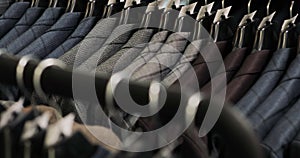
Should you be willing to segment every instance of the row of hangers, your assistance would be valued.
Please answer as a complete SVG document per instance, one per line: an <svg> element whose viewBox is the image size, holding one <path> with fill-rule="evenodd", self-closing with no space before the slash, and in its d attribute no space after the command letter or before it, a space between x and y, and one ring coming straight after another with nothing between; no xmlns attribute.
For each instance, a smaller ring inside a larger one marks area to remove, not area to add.
<svg viewBox="0 0 300 158"><path fill-rule="evenodd" d="M88 0L86 4L85 14L84 18L89 17L93 15L95 6L96 0ZM70 13L74 12L75 7L77 2L77 0L68 0L67 3L66 9L65 10L66 12L70 12ZM50 8L54 8L58 6L58 2L60 2L57 0L50 0L48 4L49 9ZM31 7L39 7L40 5L40 0L31 0ZM23 2L23 0L16 0L16 2Z"/></svg>
<svg viewBox="0 0 300 158"><path fill-rule="evenodd" d="M212 11L214 4L214 2L208 4L205 0L205 5L201 6L199 11L194 11L198 2L190 4L185 1L184 3L174 0L170 0L168 1L155 1L148 4L141 23L141 28L146 28L150 26L155 27L151 25L151 20L157 20L154 14L158 12L160 17L160 22L158 27L162 29L166 29L179 32L185 31L189 31L193 32L193 40L200 39L206 36L207 38L207 30L210 30L209 34L210 34L215 42L225 40L230 40L233 35L230 19L235 18L228 15L230 14L231 6L225 8L225 0L222 0L222 8L217 10L216 12ZM297 39L296 20L299 14L293 15L294 0L291 3L289 12L290 14L290 18L285 20L282 25L279 34L277 31L277 24L272 21L277 12L270 13L271 0L269 0L266 9L266 16L260 20L255 17L257 10L251 12L251 6L252 0L250 0L247 6L247 14L245 14L237 27L233 44L238 48L247 47L259 50L267 49L274 50L277 48L285 48L296 47L297 43ZM127 20L130 15L130 8L137 7L141 4L141 1L136 1L132 0L130 4L127 0L121 16L120 24L125 24L129 22ZM110 17L113 13L113 7L118 2L110 0L106 7L107 14L104 14L104 17ZM194 18L194 27L189 26L183 30L186 18L188 23L190 17ZM169 14L175 10L178 16L172 19ZM224 38L221 34L224 36L224 32L228 34Z"/></svg>
<svg viewBox="0 0 300 158"><path fill-rule="evenodd" d="M225 8L225 0L221 0L222 8L215 11L211 10L214 6L214 2L209 3L205 0L205 5L200 7L199 11L196 11L197 2L190 4L185 0L158 0L147 2L140 0L109 0L104 9L102 18L106 18L112 16L117 13L121 12L119 16L120 20L120 24L125 24L129 22L128 19L135 13L130 13L131 9L143 6L147 6L144 11L142 20L139 22L141 28L154 27L180 32L185 31L189 31L193 32L193 40L205 38L210 34L214 41L231 40L235 30L235 36L233 45L238 48L244 47L246 46L257 50L281 48L295 47L297 39L296 20L299 14L293 15L294 0L290 6L290 19L285 20L280 30L280 35L277 31L276 23L271 22L272 21L277 12L270 13L271 0L269 0L266 9L266 15L261 21L255 17L257 10L251 12L251 6L252 0L249 0L247 7L247 14L243 16L237 27L234 27L231 21L234 17L228 16L231 10L231 6ZM92 16L94 13L96 0L89 0L87 3L85 13L85 17ZM66 12L73 12L76 5L76 0L68 0ZM56 7L58 3L58 0L50 0L49 7ZM32 0L32 7L36 7L39 6L39 0ZM159 17L159 25L153 25L153 23L157 23L158 19ZM175 12L176 17L170 15ZM120 11L120 6L122 6Z"/></svg>

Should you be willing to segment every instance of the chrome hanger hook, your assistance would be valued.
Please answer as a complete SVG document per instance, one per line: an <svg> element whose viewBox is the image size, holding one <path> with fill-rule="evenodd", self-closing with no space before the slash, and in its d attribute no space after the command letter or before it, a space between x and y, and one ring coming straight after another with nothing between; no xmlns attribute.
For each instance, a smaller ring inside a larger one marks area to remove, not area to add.
<svg viewBox="0 0 300 158"><path fill-rule="evenodd" d="M252 0L249 0L248 5L248 14L252 13L251 12L251 6Z"/></svg>
<svg viewBox="0 0 300 158"><path fill-rule="evenodd" d="M35 0L32 0L31 3L31 7L34 7L35 3Z"/></svg>
<svg viewBox="0 0 300 158"><path fill-rule="evenodd" d="M35 3L34 7L38 7L39 5L39 0L36 0Z"/></svg>
<svg viewBox="0 0 300 158"><path fill-rule="evenodd" d="M267 5L267 16L270 15L270 10L271 0L269 0L268 4Z"/></svg>
<svg viewBox="0 0 300 158"><path fill-rule="evenodd" d="M225 7L225 0L222 0L222 9L226 8Z"/></svg>
<svg viewBox="0 0 300 158"><path fill-rule="evenodd" d="M205 5L207 5L208 4L207 0L205 0Z"/></svg>
<svg viewBox="0 0 300 158"><path fill-rule="evenodd" d="M95 4L96 0L90 0L90 7L88 17L91 17L92 16L94 12Z"/></svg>
<svg viewBox="0 0 300 158"><path fill-rule="evenodd" d="M76 4L76 0L68 0L67 9L66 7L66 12L68 12L72 13L74 10Z"/></svg>
<svg viewBox="0 0 300 158"><path fill-rule="evenodd" d="M294 1L291 2L290 11L290 18L294 17L293 16L293 11Z"/></svg>
<svg viewBox="0 0 300 158"><path fill-rule="evenodd" d="M58 0L53 0L55 1L51 0L50 0L49 7L55 8L57 6ZM39 0L37 0L37 1L38 1ZM37 2L36 1L36 3L37 3Z"/></svg>
<svg viewBox="0 0 300 158"><path fill-rule="evenodd" d="M87 17L91 17L92 16L94 12L95 4L96 1L94 0L89 0L87 4L87 5L85 13L85 17L84 15L85 19Z"/></svg>

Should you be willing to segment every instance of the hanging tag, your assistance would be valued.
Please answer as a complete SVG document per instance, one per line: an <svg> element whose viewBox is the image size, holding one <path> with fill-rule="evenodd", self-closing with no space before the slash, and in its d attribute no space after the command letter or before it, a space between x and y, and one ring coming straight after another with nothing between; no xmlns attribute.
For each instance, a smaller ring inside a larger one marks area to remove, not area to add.
<svg viewBox="0 0 300 158"><path fill-rule="evenodd" d="M75 115L71 113L71 114L68 115L60 120L56 123L52 125L50 125L47 131L45 141L45 146L48 147L54 146L57 143L61 140L61 136L68 137L70 137L72 134L72 129L74 121Z"/></svg>
<svg viewBox="0 0 300 158"><path fill-rule="evenodd" d="M239 27L240 27L247 24L247 23L249 19L252 23L254 18L254 17L257 12L258 11L255 11L251 13L244 16L239 25Z"/></svg>
<svg viewBox="0 0 300 158"><path fill-rule="evenodd" d="M195 3L188 5L182 7L180 11L180 12L178 17L180 17L178 18L186 16L187 12L190 12L190 14L194 14L194 11L198 2L195 2Z"/></svg>
<svg viewBox="0 0 300 158"><path fill-rule="evenodd" d="M222 20L222 17L225 17L225 19L228 19L228 16L231 9L233 7L231 6L228 7L223 9L219 9L217 12L214 20L213 23L216 23Z"/></svg>
<svg viewBox="0 0 300 158"><path fill-rule="evenodd" d="M213 13L211 12L214 4L214 2L211 3L207 5L203 6L202 5L197 16L196 20L198 21L202 19L206 16L206 14L210 15Z"/></svg>
<svg viewBox="0 0 300 158"><path fill-rule="evenodd" d="M43 130L45 130L48 126L51 114L49 112L45 112L40 116L31 121L27 121L24 127L23 133L21 138L24 142L25 141L29 139L39 132L39 128Z"/></svg>
<svg viewBox="0 0 300 158"><path fill-rule="evenodd" d="M0 127L0 129L7 125L10 122L14 119L14 114L18 114L22 111L24 102L24 98L20 98L18 102L14 103L9 109L1 114Z"/></svg>
<svg viewBox="0 0 300 158"><path fill-rule="evenodd" d="M276 13L277 12L274 12L268 16L264 17L259 26L258 29L259 30L266 26L268 22L271 22L273 18Z"/></svg>
<svg viewBox="0 0 300 158"><path fill-rule="evenodd" d="M284 21L283 26L282 24L281 32L283 32L287 30L291 24L295 24L295 22L298 16L298 14L293 17Z"/></svg>

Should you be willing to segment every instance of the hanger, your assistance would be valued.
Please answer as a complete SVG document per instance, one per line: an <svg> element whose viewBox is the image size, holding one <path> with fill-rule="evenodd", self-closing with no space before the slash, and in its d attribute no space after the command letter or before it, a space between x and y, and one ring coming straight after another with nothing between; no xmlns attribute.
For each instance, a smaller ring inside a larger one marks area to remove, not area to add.
<svg viewBox="0 0 300 158"><path fill-rule="evenodd" d="M175 27L174 27L177 32L182 32L183 28L184 24L189 25L190 27L190 25L186 23L190 22L188 20L185 24L184 20L189 15L191 16L195 14L195 12L194 11L198 2L196 2L191 4L190 4L182 7L179 13L178 18L177 18L175 23ZM184 29L185 31L189 31L193 28L186 28L188 29Z"/></svg>
<svg viewBox="0 0 300 158"><path fill-rule="evenodd" d="M270 8L271 0L269 0L267 7L267 16L263 18L263 19L259 25L257 31L256 30L256 35L254 43L254 49L258 50L259 51L266 49L273 49L277 46L274 45L274 43L277 43L277 36L275 31L276 31L274 27L275 27L275 24L272 23L272 20L274 16L276 13L276 11L271 14L270 13Z"/></svg>
<svg viewBox="0 0 300 158"><path fill-rule="evenodd" d="M15 119L20 112L21 114L21 112L23 108L24 103L24 99L22 98L20 98L18 102L15 103L10 107L5 112L1 114L0 127L0 129L4 128L7 124Z"/></svg>
<svg viewBox="0 0 300 158"><path fill-rule="evenodd" d="M230 17L228 16L230 11L232 7L233 6L230 6L226 8L224 8L224 0L222 2L222 6L223 8L218 10L214 19L213 22L210 33L215 42L219 41L226 40L226 38L230 38L232 33L232 30L230 29L228 20ZM221 36L223 35L224 37Z"/></svg>
<svg viewBox="0 0 300 158"><path fill-rule="evenodd" d="M116 0L108 0L108 2L106 6L105 4L104 10L102 16L102 18L106 18L110 16L111 16L112 10L113 7L116 2ZM87 7L88 9L88 6Z"/></svg>
<svg viewBox="0 0 300 158"><path fill-rule="evenodd" d="M37 117L33 120L31 121L27 121L25 124L21 138L22 141L26 141L33 137L36 134L40 131L42 130L46 130L49 124L51 114L49 113L51 112L46 112L41 115Z"/></svg>
<svg viewBox="0 0 300 158"><path fill-rule="evenodd" d="M31 7L38 7L39 5L39 0L32 0L31 3ZM20 2L24 2L22 1L24 0L20 1Z"/></svg>
<svg viewBox="0 0 300 158"><path fill-rule="evenodd" d="M251 47L253 46L253 42L251 41L254 41L255 31L256 24L254 18L255 14L256 16L257 11L255 11L251 13L251 4L252 0L249 0L248 7L247 12L248 10L248 14L245 15L242 19L238 26L235 37L234 45L236 48Z"/></svg>
<svg viewBox="0 0 300 158"><path fill-rule="evenodd" d="M141 28L147 28L151 26L152 27L158 27L160 26L156 26L157 21L156 23L158 16L160 19L160 17L162 13L162 9L164 9L163 2L165 1L161 0L156 0L156 1L149 3L145 12L143 16L141 24Z"/></svg>
<svg viewBox="0 0 300 158"><path fill-rule="evenodd" d="M74 10L76 4L76 0L68 0L67 9L66 7L66 12L68 12L72 13Z"/></svg>
<svg viewBox="0 0 300 158"><path fill-rule="evenodd" d="M50 0L49 7L55 8L57 6L58 0ZM40 0L35 0L38 1Z"/></svg>
<svg viewBox="0 0 300 158"><path fill-rule="evenodd" d="M46 134L45 141L45 147L47 147L48 151L48 158L55 158L55 151L54 146L65 138L68 138L72 136L73 132L72 130L74 122L75 115L71 113L69 114L54 124L49 126L49 127Z"/></svg>
<svg viewBox="0 0 300 158"><path fill-rule="evenodd" d="M96 0L89 0L87 4L87 5L84 18L89 17L91 17L92 16L94 12L95 4Z"/></svg>
<svg viewBox="0 0 300 158"><path fill-rule="evenodd" d="M296 28L296 24L295 23L298 16L298 14L296 14L293 18L293 9L294 1L291 2L290 11L290 19L285 20L282 26L279 39L278 48L278 49L285 48L295 48L297 47L297 43L298 35Z"/></svg>
<svg viewBox="0 0 300 158"><path fill-rule="evenodd" d="M110 11L110 15L111 15L122 12L123 9L125 4L125 0L120 0L120 1L114 4L110 5L111 10L108 11Z"/></svg>
<svg viewBox="0 0 300 158"><path fill-rule="evenodd" d="M130 16L130 12L131 8L140 4L141 4L141 0L126 0L125 3L124 7L121 13L121 16L119 25L123 24L127 24Z"/></svg>
<svg viewBox="0 0 300 158"><path fill-rule="evenodd" d="M212 17L213 14L212 10L214 3L215 2L213 2L209 4L208 5L206 0L205 3L207 5L201 6L201 7L197 15L195 24L194 25L194 31L195 29L193 36L193 40L200 39L203 37L203 33L204 34L202 29L210 30L211 23L212 23L210 18L208 17Z"/></svg>
<svg viewBox="0 0 300 158"><path fill-rule="evenodd" d="M181 2L180 0L169 0L167 3L166 7L165 7L163 12L161 16L160 24L159 28L165 30L165 29L170 30L174 30L174 23L171 22L176 21L177 16L179 13L174 10L180 10L182 6L184 6L188 5L188 2L184 1Z"/></svg>

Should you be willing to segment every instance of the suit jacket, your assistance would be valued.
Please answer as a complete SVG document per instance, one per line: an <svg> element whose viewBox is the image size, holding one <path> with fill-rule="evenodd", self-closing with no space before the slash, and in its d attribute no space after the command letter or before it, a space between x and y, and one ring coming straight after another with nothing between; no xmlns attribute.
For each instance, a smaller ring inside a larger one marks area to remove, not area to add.
<svg viewBox="0 0 300 158"><path fill-rule="evenodd" d="M248 56L240 69L230 83L228 84L227 89L226 101L228 102L235 103L240 100L256 81L260 75L262 71L263 71L271 56L272 52L268 50L264 50L262 51L257 51L253 52Z"/></svg>
<svg viewBox="0 0 300 158"><path fill-rule="evenodd" d="M184 82L182 86L185 86L193 88L195 87L194 79L190 76L195 73L198 81L199 86L201 87L207 83L210 79L211 78L210 74L216 74L219 67L223 61L222 57L226 57L228 49L226 51L227 45L227 41L222 41L220 42L213 43L209 43L203 48L202 52L204 52L192 63L193 69L190 69L185 72L180 78L180 80L184 81ZM178 80L171 86L179 86L179 80ZM209 71L208 66L209 64L210 69Z"/></svg>
<svg viewBox="0 0 300 158"><path fill-rule="evenodd" d="M85 38L85 37L90 31L94 26L96 22L96 17L88 17L84 19L83 19L73 33L69 36L67 40L65 41L58 47L54 50L48 55L44 58L58 58L71 49L81 41Z"/></svg>
<svg viewBox="0 0 300 158"><path fill-rule="evenodd" d="M169 35L169 32L167 31L162 31L153 35L153 36L150 41L144 49L139 54L134 60L132 63L131 60L123 60L115 65L115 72L119 71L123 70L121 71L133 72L136 70L137 70L148 62L160 49L164 44L164 43L167 39ZM129 65L126 67L124 67L124 65Z"/></svg>
<svg viewBox="0 0 300 158"><path fill-rule="evenodd" d="M29 29L34 23L42 14L44 12L44 8L36 7L31 7L33 8L29 8L22 17L16 24L0 41L0 48L5 47L18 37L23 33Z"/></svg>
<svg viewBox="0 0 300 158"><path fill-rule="evenodd" d="M300 120L299 116L300 110L300 100L298 100L288 111L288 112L284 114L263 140L262 145L265 150L267 157L274 158L282 158L286 157L284 153L284 152L287 148L286 147L291 143L293 139L297 134L297 133L300 129Z"/></svg>
<svg viewBox="0 0 300 158"><path fill-rule="evenodd" d="M197 40L195 41L194 41L190 44L189 44L185 50L183 55L173 69L162 81L164 85L168 87L171 85L189 69L193 68L192 67L191 63L200 55L201 49L209 42L206 40ZM204 51L203 53L205 53Z"/></svg>
<svg viewBox="0 0 300 158"><path fill-rule="evenodd" d="M258 80L245 95L236 105L241 111L243 113L247 115L251 113L256 107L260 105L264 100L272 91L276 86L280 80L292 59L295 57L295 51L291 49L287 48L283 49L280 49L274 53L272 58Z"/></svg>
<svg viewBox="0 0 300 158"><path fill-rule="evenodd" d="M60 57L59 59L66 63L67 65L74 66L75 61L76 63L76 67L78 66L86 60L93 54L98 50L99 50L108 37L109 37L114 29L117 19L115 18L107 18L105 19L101 19L96 25L83 40L69 51Z"/></svg>
<svg viewBox="0 0 300 158"><path fill-rule="evenodd" d="M297 55L297 56L291 64L285 74L283 78L277 86L272 92L273 93L269 94L265 101L260 104L249 117L250 122L252 123L254 128L257 132L259 136L263 137L278 120L271 118L275 115L283 115L285 110L290 108L290 107L296 99L298 99L299 94L300 94L299 90L300 86L300 79L299 81L300 73L299 67L300 59L300 55ZM267 120L268 122L268 126L264 125ZM270 121L268 120L273 119Z"/></svg>
<svg viewBox="0 0 300 158"><path fill-rule="evenodd" d="M26 2L17 2L13 4L5 11L5 12L0 18L0 29L1 27L0 34L0 39L11 29L12 29L15 25L20 19L26 11L27 9L30 5L30 3Z"/></svg>
<svg viewBox="0 0 300 158"><path fill-rule="evenodd" d="M132 34L137 30L133 29L135 28L135 24L125 24L117 27L114 30L106 41L103 45L104 46L100 49L90 57L78 67L78 69L86 71L86 70L91 71L91 70L95 70L98 65L105 61L112 56L122 48L124 44L128 41ZM77 65L75 62L75 66Z"/></svg>
<svg viewBox="0 0 300 158"><path fill-rule="evenodd" d="M26 47L32 42L43 34L57 21L64 11L64 9L62 8L48 8L43 14L35 23L34 25L33 25L25 32L11 43L6 47L7 51L8 52L12 54L16 54L20 51Z"/></svg>
<svg viewBox="0 0 300 158"><path fill-rule="evenodd" d="M179 33L174 33L169 36L166 42L161 48L157 54L147 63L138 70L137 71L133 73L132 78L135 80L162 80L171 70L171 69L177 62L182 55L181 54L184 50L186 47L190 33L188 32L177 32Z"/></svg>
<svg viewBox="0 0 300 158"><path fill-rule="evenodd" d="M136 53L134 52L138 52L140 53L141 51L149 41L154 31L153 29L142 29L144 30L139 30L133 34L131 38L128 41L122 48L122 49L112 56L102 63L97 67L97 72L105 72L110 74L114 71L114 67L117 62L121 60L121 61L124 60L119 58L121 58L129 56L131 56L132 52L135 56Z"/></svg>
<svg viewBox="0 0 300 158"><path fill-rule="evenodd" d="M219 68L215 77L212 78L215 79L216 79L216 85L214 85L217 91L223 89L221 88L225 88L220 84L223 82L219 82L217 81L221 79L221 76L226 75L226 83L229 83L237 72L243 63L243 62L249 53L248 48L234 48L232 52L227 55L224 60L225 71L223 71ZM204 95L209 96L211 92L211 82L210 82L201 88L201 91Z"/></svg>
<svg viewBox="0 0 300 158"><path fill-rule="evenodd" d="M40 57L38 58L43 58L56 48L63 42L67 39L70 34L75 30L82 17L82 13L78 12L73 12L71 13L66 13L48 30L42 35L21 51L17 54L20 56L31 54Z"/></svg>

